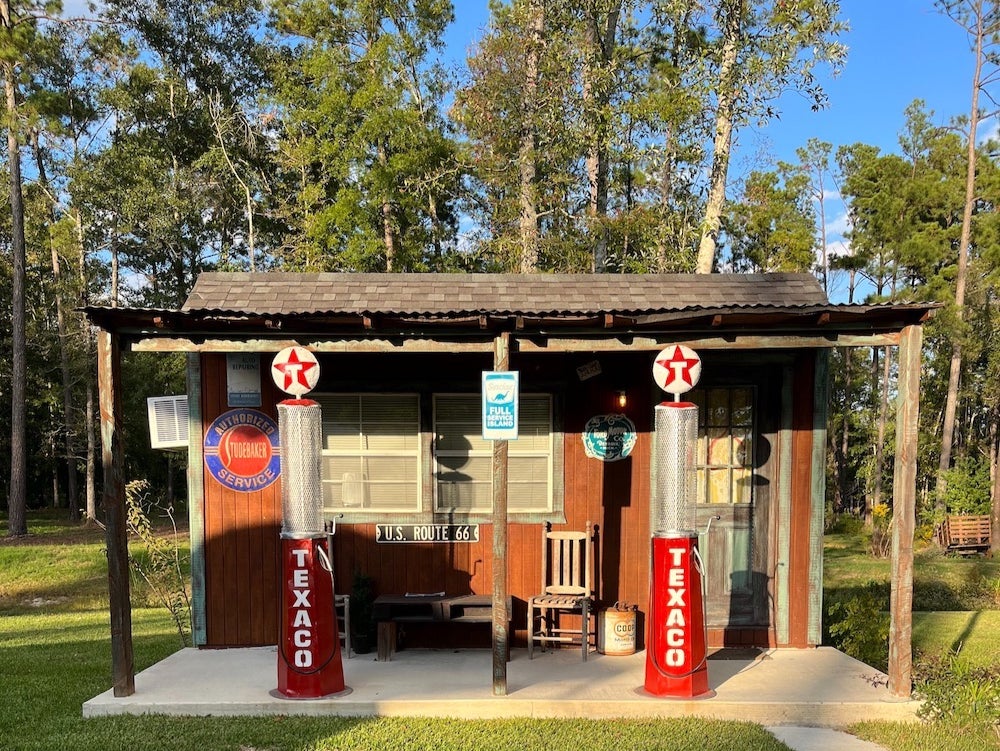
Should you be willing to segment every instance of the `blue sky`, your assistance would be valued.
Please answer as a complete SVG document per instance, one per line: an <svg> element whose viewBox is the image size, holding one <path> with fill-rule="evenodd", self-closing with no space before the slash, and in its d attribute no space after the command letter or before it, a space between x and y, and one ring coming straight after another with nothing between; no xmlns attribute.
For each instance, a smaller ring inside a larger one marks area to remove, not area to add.
<svg viewBox="0 0 1000 751"><path fill-rule="evenodd" d="M807 101L797 94L789 94L781 101L781 117L765 128L739 134L743 153L757 152L762 148L782 159L793 159L795 150L813 136L837 145L859 141L879 146L888 151L897 150L897 134L903 125L903 110L916 98L925 99L943 125L955 114L967 113L973 62L965 34L954 22L934 10L932 0L841 0L841 15L852 27L841 39L850 49L844 71L835 79L824 78L824 85L830 100L827 110L812 112ZM456 21L447 32L448 56L461 59L480 36L488 19L487 0L455 0Z"/></svg>
<svg viewBox="0 0 1000 751"><path fill-rule="evenodd" d="M931 0L842 0L842 13L852 28L843 38L849 49L847 62L841 75L824 83L830 101L827 110L811 112L806 102L796 95L786 96L782 103L782 118L756 135L770 141L772 149L780 158L793 158L795 149L812 136L838 145L859 142L875 145L886 151L898 151L898 134L904 123L903 110L915 99L922 98L935 113L935 121L945 125L953 116L968 113L974 61L965 32L951 20L935 11Z"/></svg>
<svg viewBox="0 0 1000 751"><path fill-rule="evenodd" d="M814 113L805 99L796 93L787 94L779 103L780 117L763 128L746 129L739 133L730 174L731 181L738 181L752 169L766 167L761 157L795 161L795 150L814 137L837 146L859 142L875 145L885 152L898 152L898 136L904 124L904 109L916 99L923 99L934 114L934 122L945 126L955 116L968 114L974 61L966 33L953 21L936 11L932 0L841 0L841 15L851 27L841 40L849 49L846 65L838 78L824 77L823 84L830 101L827 109ZM448 56L461 59L480 36L488 18L487 0L455 0L456 21L447 34ZM847 228L844 203L834 193L825 203L829 244L833 253L845 248L841 233ZM831 296L843 295L843 289L831 288Z"/></svg>

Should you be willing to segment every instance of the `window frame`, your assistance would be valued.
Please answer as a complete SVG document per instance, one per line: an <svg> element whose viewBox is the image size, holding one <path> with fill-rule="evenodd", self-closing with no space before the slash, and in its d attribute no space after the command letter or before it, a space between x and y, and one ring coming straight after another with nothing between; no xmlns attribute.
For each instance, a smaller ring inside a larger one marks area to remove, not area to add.
<svg viewBox="0 0 1000 751"><path fill-rule="evenodd" d="M697 485L698 497L696 503L698 507L753 507L755 498L753 453L758 439L757 427L759 397L757 384L749 382L707 385L696 389L690 394L691 402L695 401L695 393L700 392L704 397L699 406L698 433L698 449L696 453L695 468L699 481ZM729 463L712 463L708 454L708 447L711 440L709 432L714 428L723 428L727 430L726 436L731 443ZM727 423L723 425L711 425L709 417L709 393L713 391L724 391L727 395ZM711 487L710 474L712 470L725 470L727 474L728 501L709 501ZM745 425L733 423L733 394L738 391L746 391L749 395L750 421ZM748 434L750 454L741 465L734 462L732 443L738 431ZM733 485L735 480L734 472L738 470L745 472L750 481L747 500L734 500ZM702 462L701 447L702 439L705 443L706 453Z"/></svg>

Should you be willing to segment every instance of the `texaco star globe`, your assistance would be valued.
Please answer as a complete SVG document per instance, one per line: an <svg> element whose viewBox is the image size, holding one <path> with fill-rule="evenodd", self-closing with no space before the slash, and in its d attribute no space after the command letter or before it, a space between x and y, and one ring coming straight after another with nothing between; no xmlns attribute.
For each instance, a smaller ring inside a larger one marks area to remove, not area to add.
<svg viewBox="0 0 1000 751"><path fill-rule="evenodd" d="M691 349L684 345L671 345L661 351L655 358L652 370L654 380L663 391L672 394L679 394L687 392L696 385L700 377L701 369L701 361L699 356Z"/></svg>
<svg viewBox="0 0 1000 751"><path fill-rule="evenodd" d="M318 382L320 370L317 358L309 351L299 346L292 346L282 350L274 357L271 367L271 375L278 388L291 395L298 397L302 396L312 390Z"/></svg>

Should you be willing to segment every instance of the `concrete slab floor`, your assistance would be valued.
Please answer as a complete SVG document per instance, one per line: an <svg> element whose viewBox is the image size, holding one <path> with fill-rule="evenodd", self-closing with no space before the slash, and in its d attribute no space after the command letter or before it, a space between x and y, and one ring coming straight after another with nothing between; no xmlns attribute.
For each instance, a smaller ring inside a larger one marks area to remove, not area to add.
<svg viewBox="0 0 1000 751"><path fill-rule="evenodd" d="M84 703L84 717L124 714L226 715L434 716L467 718L530 717L643 718L697 716L709 718L745 720L768 726L804 726L838 728L865 719L914 721L918 702L894 700L887 690L884 675L832 648L766 651L754 657L709 660L710 697L681 700L650 696L643 691L645 655L609 656L592 653L585 664L576 650L549 651L528 659L526 650L513 650L507 668L507 695L493 695L492 654L489 650L406 650L396 653L390 662L377 662L371 654L343 660L347 692L341 696L295 701L275 696L277 653L274 647L258 648L209 650L184 649L137 675L135 695L116 699L110 690Z"/></svg>

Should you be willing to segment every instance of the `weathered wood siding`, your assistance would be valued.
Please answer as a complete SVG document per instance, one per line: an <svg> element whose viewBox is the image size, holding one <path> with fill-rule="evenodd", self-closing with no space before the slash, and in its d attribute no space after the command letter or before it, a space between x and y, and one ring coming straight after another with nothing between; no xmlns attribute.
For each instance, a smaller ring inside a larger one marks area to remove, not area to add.
<svg viewBox="0 0 1000 751"><path fill-rule="evenodd" d="M789 586L788 610L789 642L778 646L804 647L809 646L808 634L810 585L809 579L810 563L810 532L812 493L812 466L815 366L815 353L810 351L797 356L793 386L791 508L790 519L781 521L790 525Z"/></svg>
<svg viewBox="0 0 1000 751"><path fill-rule="evenodd" d="M593 355L511 355L511 367L521 371L522 391L551 391L561 403L563 472L555 481L564 487L566 527L582 529L589 520L597 530L594 577L597 597L605 606L621 600L648 610L650 456L652 408L662 397L650 378L651 353L602 355L602 375L581 382L575 371ZM206 646L276 644L279 570L280 482L258 493L234 493L205 474ZM338 592L349 592L355 571L372 576L376 593L435 592L489 594L492 590L492 526L481 520L479 543L376 544L374 523L355 523L340 518L335 539L335 567ZM320 359L325 371L319 390L478 391L479 373L492 365L486 356L342 355ZM808 617L808 534L813 381L810 356L796 358L795 410L803 413L794 420L792 520L779 520L775 503L762 536L773 538L775 524L791 522L790 645L804 646ZM514 646L524 645L525 601L540 588L541 525L513 523L508 526L508 589L513 601ZM639 440L630 458L609 464L586 456L580 433L591 416L623 411L635 422ZM202 355L203 419L206 427L226 409L225 355ZM775 625L769 616L758 623L711 631L710 644L776 645ZM489 629L459 628L447 631L413 628L407 631L407 643L489 644ZM263 412L275 416L278 397L262 359ZM773 588L772 539L764 539L761 586ZM629 405L622 411L615 402L618 389L627 391ZM776 474L770 478L770 497L776 497ZM423 439L427 454L431 438L428 430ZM425 468L425 494L431 491ZM774 409L775 398L761 402Z"/></svg>
<svg viewBox="0 0 1000 751"><path fill-rule="evenodd" d="M247 493L228 490L206 471L204 475L205 546L206 645L214 647L264 645L277 643L278 611L279 540L281 511L280 480L262 491ZM226 384L226 355L204 355L201 360L203 429L207 431L213 420L228 410ZM269 363L261 359L262 411L276 420L277 394L269 376Z"/></svg>

